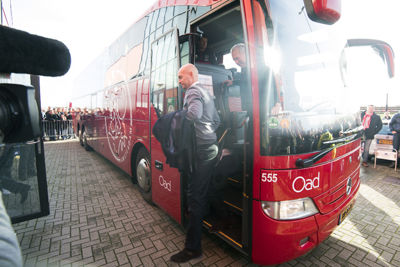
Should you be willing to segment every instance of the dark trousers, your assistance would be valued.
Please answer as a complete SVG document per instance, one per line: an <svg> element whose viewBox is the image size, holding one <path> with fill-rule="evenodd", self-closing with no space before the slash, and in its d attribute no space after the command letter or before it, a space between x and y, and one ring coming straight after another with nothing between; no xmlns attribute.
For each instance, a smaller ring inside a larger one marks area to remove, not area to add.
<svg viewBox="0 0 400 267"><path fill-rule="evenodd" d="M396 149L398 151L400 147L400 133L396 132L393 136L393 149Z"/></svg>
<svg viewBox="0 0 400 267"><path fill-rule="evenodd" d="M204 216L207 209L208 195L209 188L217 158L216 157L218 153L218 149L217 145L209 145L203 146L199 145L197 148L196 161L197 163L195 172L188 178L188 190L187 195L189 215L188 228L186 238L185 247L190 250L201 250L201 244L202 222Z"/></svg>
<svg viewBox="0 0 400 267"><path fill-rule="evenodd" d="M364 151L362 156L363 158L363 162L368 162L369 153L371 142L374 140L372 139L368 139L364 141Z"/></svg>
<svg viewBox="0 0 400 267"><path fill-rule="evenodd" d="M27 185L16 181L7 177L1 176L0 177L0 190L3 189L5 189L15 194L19 193L27 188Z"/></svg>

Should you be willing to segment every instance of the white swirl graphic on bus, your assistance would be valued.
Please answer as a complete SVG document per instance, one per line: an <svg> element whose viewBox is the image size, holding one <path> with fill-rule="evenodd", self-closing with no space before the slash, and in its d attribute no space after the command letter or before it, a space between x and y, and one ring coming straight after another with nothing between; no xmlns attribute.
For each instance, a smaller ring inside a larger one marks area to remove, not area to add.
<svg viewBox="0 0 400 267"><path fill-rule="evenodd" d="M320 181L320 174L318 171L318 176L313 178L307 179L301 176L296 177L293 182L292 185L292 189L297 193L299 193L305 190L308 191L319 187Z"/></svg>
<svg viewBox="0 0 400 267"><path fill-rule="evenodd" d="M159 182L160 186L167 190L171 192L171 181L169 181L169 182L165 180L163 176L160 175L159 178Z"/></svg>
<svg viewBox="0 0 400 267"><path fill-rule="evenodd" d="M132 122L130 114L131 112L131 107L127 84L121 84L119 85L107 90L104 95L106 109L105 120L105 129L109 146L113 156L118 162L123 162L127 158L129 150L131 146Z"/></svg>

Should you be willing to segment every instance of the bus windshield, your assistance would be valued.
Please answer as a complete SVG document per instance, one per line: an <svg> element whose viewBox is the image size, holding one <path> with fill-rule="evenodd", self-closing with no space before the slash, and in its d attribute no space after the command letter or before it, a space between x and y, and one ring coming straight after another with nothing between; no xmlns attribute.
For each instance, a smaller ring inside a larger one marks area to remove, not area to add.
<svg viewBox="0 0 400 267"><path fill-rule="evenodd" d="M343 132L356 128L360 125L359 113L360 105L356 104L355 99L359 98L362 92L354 91L345 86L343 70L347 65L346 53L343 53L347 40L338 34L337 28L341 25L325 25L313 22L309 20L302 0L287 1L269 1L268 7L262 0L254 2L255 19L260 18L258 33L257 53L263 56L258 56L257 69L259 79L258 83L260 100L259 106L260 117L261 155L290 155L320 151L339 144L325 141L335 140L343 136Z"/></svg>

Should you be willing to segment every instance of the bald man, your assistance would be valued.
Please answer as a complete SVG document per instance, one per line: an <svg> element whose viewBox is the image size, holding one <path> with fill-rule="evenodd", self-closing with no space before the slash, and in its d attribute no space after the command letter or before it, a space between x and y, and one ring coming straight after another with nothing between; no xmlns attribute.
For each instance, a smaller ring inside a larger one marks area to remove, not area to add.
<svg viewBox="0 0 400 267"><path fill-rule="evenodd" d="M205 213L209 188L214 168L217 158L218 151L216 131L220 123L220 119L216 110L213 99L209 93L201 87L198 81L198 70L193 64L185 64L178 72L179 83L185 91L184 105L184 109L187 110L186 118L194 122L197 148L195 161L195 169L188 179L187 199L189 214L188 230L186 235L185 248L181 251L171 257L171 261L179 263L186 262L192 259L202 256L201 242L202 222Z"/></svg>
<svg viewBox="0 0 400 267"><path fill-rule="evenodd" d="M241 99L242 109L248 111L250 114L252 109L251 104L251 98L252 98L250 86L247 77L248 70L247 66L247 62L245 46L243 43L238 43L233 46L230 51L233 60L241 69L240 75L236 76L233 81L231 80L227 80L223 83L228 86L231 86L232 84L240 86L241 95Z"/></svg>
<svg viewBox="0 0 400 267"><path fill-rule="evenodd" d="M230 50L232 58L236 64L242 68L242 69L247 67L247 61L246 56L245 45L242 43L238 43L240 44L235 44Z"/></svg>

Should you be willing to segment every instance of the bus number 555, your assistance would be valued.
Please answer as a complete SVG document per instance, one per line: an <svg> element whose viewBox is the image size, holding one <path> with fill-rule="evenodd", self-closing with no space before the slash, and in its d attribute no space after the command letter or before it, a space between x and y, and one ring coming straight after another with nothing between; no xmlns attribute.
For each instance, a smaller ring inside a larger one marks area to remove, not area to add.
<svg viewBox="0 0 400 267"><path fill-rule="evenodd" d="M262 173L261 176L261 181L264 182L271 182L276 183L277 181L277 173Z"/></svg>

